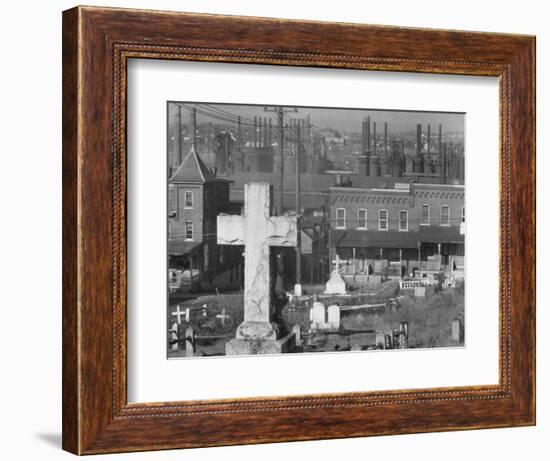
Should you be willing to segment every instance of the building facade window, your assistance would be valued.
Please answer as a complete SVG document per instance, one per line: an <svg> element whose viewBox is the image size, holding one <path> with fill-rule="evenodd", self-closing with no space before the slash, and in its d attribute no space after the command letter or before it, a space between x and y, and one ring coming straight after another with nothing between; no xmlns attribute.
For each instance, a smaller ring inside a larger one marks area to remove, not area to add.
<svg viewBox="0 0 550 461"><path fill-rule="evenodd" d="M442 205L441 208L441 212L440 223L442 226L446 226L450 225L450 210L448 205Z"/></svg>
<svg viewBox="0 0 550 461"><path fill-rule="evenodd" d="M400 210L399 215L399 231L408 231L408 211L406 210Z"/></svg>
<svg viewBox="0 0 550 461"><path fill-rule="evenodd" d="M190 221L186 221L185 224L185 239L188 240L193 240L193 223Z"/></svg>
<svg viewBox="0 0 550 461"><path fill-rule="evenodd" d="M343 208L340 208L336 209L336 228L345 228L346 226L345 218L346 210Z"/></svg>
<svg viewBox="0 0 550 461"><path fill-rule="evenodd" d="M193 192L191 191L185 191L184 194L184 208L187 209L192 209L193 207Z"/></svg>
<svg viewBox="0 0 550 461"><path fill-rule="evenodd" d="M358 229L367 229L367 210L365 209L359 209L358 212Z"/></svg>
<svg viewBox="0 0 550 461"><path fill-rule="evenodd" d="M462 206L462 222L465 222L465 206Z"/></svg>
<svg viewBox="0 0 550 461"><path fill-rule="evenodd" d="M382 209L383 210L379 210L379 230L388 230L388 210Z"/></svg>
<svg viewBox="0 0 550 461"><path fill-rule="evenodd" d="M421 207L421 217L420 224L423 225L429 225L430 223L430 206L424 203Z"/></svg>

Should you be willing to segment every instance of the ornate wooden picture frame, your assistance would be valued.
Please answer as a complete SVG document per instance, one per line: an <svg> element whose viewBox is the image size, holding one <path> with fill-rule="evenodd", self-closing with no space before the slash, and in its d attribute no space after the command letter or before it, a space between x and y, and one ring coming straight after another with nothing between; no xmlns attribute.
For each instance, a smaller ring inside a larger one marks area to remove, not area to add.
<svg viewBox="0 0 550 461"><path fill-rule="evenodd" d="M78 454L85 454L317 439L535 425L535 38L530 36L392 27L85 7L79 7L63 12L63 449ZM297 396L136 404L127 402L126 297L126 64L131 58L277 65L499 77L500 94L500 280L499 385Z"/></svg>

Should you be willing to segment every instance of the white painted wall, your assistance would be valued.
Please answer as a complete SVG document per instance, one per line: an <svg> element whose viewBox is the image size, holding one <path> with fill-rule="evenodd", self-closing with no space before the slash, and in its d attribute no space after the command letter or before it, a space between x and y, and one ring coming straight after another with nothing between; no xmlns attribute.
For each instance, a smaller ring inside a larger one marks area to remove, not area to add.
<svg viewBox="0 0 550 461"><path fill-rule="evenodd" d="M2 360L0 387L3 403L0 413L2 432L2 459L69 459L70 455L60 452L61 396L61 11L77 3L69 1L52 1L46 2L5 2L0 19L2 54L0 94L0 191L2 216L0 236L0 304L3 316L0 325L0 348ZM550 181L541 181L549 173L550 163L542 154L550 149L548 134L541 128L549 125L550 96L544 83L550 79L550 34L547 25L548 15L544 3L536 0L487 2L464 0L458 2L389 0L373 3L344 0L336 2L299 2L288 0L261 2L254 0L172 0L97 1L87 0L87 4L248 15L474 30L536 34L538 53L538 208L539 212L538 235L539 264L538 269L538 426L534 428L509 429L223 448L120 455L116 459L164 460L175 459L210 460L277 460L311 458L319 460L346 459L380 459L389 456L423 461L476 459L490 452L493 459L516 460L540 452L540 460L547 456L550 425L548 356L550 339L542 327L550 318L545 309L550 293L544 286L550 258L550 248L542 235L550 233L550 219L544 213L550 192ZM30 254L42 262L36 266L29 266ZM39 225L28 226L30 219Z"/></svg>

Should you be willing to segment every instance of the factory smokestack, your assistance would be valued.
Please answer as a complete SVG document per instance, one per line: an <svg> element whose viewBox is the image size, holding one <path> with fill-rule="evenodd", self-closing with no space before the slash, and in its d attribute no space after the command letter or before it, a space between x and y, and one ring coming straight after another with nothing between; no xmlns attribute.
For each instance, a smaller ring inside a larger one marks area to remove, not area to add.
<svg viewBox="0 0 550 461"><path fill-rule="evenodd" d="M420 158L422 151L422 126L421 124L417 124L417 128L416 151L416 156Z"/></svg>
<svg viewBox="0 0 550 461"><path fill-rule="evenodd" d="M375 156L376 154L376 122L373 122L373 152Z"/></svg>
<svg viewBox="0 0 550 461"><path fill-rule="evenodd" d="M384 124L384 151L386 158L388 155L388 124L386 121Z"/></svg>

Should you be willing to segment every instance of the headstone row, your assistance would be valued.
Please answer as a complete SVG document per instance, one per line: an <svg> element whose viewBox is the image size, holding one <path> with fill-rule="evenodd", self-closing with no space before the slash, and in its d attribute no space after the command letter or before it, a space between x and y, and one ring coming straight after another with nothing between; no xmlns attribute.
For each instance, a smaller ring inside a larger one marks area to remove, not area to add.
<svg viewBox="0 0 550 461"><path fill-rule="evenodd" d="M338 330L340 327L340 306L337 304L330 304L327 309L323 303L316 301L310 310L310 314L311 330Z"/></svg>

